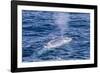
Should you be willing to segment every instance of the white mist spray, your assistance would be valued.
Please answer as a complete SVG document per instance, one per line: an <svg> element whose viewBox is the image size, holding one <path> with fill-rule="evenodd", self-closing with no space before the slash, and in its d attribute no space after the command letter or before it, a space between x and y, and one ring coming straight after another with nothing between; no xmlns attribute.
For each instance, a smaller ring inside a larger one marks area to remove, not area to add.
<svg viewBox="0 0 100 73"><path fill-rule="evenodd" d="M69 14L67 13L55 13L54 15L55 23L59 29L60 31L61 36L63 36L66 30L67 31L68 30L68 26L69 18Z"/></svg>
<svg viewBox="0 0 100 73"><path fill-rule="evenodd" d="M48 42L44 47L45 48L56 48L61 46L67 43L67 44L73 39L65 36L64 35L65 33L68 29L69 15L70 14L65 13L67 14L63 13L55 13L53 16L55 20L54 21L55 25L59 28L60 32L60 36Z"/></svg>

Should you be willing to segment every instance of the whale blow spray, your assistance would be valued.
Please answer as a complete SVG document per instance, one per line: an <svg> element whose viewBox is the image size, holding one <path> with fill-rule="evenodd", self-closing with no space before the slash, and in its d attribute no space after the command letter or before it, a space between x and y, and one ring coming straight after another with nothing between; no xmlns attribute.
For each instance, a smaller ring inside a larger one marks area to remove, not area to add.
<svg viewBox="0 0 100 73"><path fill-rule="evenodd" d="M68 30L68 26L69 18L69 14L67 13L55 13L54 16L55 21L54 22L56 26L57 24L57 26L60 31L61 36L63 36L66 30L67 31Z"/></svg>
<svg viewBox="0 0 100 73"><path fill-rule="evenodd" d="M54 19L54 23L60 31L60 36L58 36L58 37L54 39L49 41L44 47L45 48L56 48L61 46L65 44L67 44L73 39L65 36L64 35L65 33L68 29L69 15L70 14L60 13L55 13L54 16L53 16L55 20Z"/></svg>

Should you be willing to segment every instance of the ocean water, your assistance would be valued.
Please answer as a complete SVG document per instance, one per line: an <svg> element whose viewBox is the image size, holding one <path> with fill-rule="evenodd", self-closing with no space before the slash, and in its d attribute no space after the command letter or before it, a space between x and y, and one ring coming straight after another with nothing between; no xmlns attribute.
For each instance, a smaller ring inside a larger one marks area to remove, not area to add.
<svg viewBox="0 0 100 73"><path fill-rule="evenodd" d="M88 13L84 13L66 12L61 12L43 11L26 10L22 10L22 62L32 62L49 61L67 60L86 60L90 58L90 14ZM69 42L65 43L62 42L66 39L62 39L60 38L64 38L67 37L68 39L72 39ZM49 42L52 41L51 43ZM49 45L51 44L52 46ZM49 47L44 47L47 46ZM53 46L55 47L52 47Z"/></svg>

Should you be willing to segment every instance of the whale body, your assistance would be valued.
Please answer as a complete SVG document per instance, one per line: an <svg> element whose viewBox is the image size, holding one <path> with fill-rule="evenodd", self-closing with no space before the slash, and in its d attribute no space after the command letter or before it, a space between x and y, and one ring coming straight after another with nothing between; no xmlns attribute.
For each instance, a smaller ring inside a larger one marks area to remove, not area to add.
<svg viewBox="0 0 100 73"><path fill-rule="evenodd" d="M61 37L54 39L48 42L44 47L45 48L56 48L68 43L72 41L72 38L66 37Z"/></svg>

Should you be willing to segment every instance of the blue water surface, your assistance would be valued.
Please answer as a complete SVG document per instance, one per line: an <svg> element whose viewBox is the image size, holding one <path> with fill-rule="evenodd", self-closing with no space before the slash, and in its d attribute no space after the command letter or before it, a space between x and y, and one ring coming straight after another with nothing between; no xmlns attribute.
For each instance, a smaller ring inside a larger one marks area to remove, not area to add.
<svg viewBox="0 0 100 73"><path fill-rule="evenodd" d="M40 11L26 10L22 10L22 61L25 62L33 62L46 61L50 61L67 60L86 60L90 58L90 14L88 13L84 13L66 12L60 12L44 11ZM72 38L72 41L68 43L58 47L54 48L44 48L44 44L45 45L51 40L56 38L54 37L60 37L61 35L66 36ZM63 16L67 16L63 18L66 19L62 21L61 19ZM59 13L60 14L63 14L60 19ZM60 26L56 24L58 23L61 24ZM57 18L59 19L58 22L57 22Z"/></svg>

